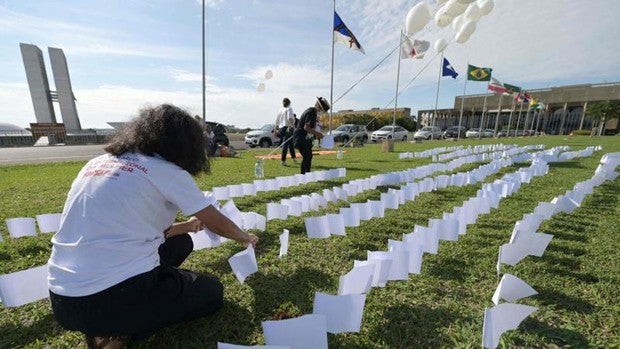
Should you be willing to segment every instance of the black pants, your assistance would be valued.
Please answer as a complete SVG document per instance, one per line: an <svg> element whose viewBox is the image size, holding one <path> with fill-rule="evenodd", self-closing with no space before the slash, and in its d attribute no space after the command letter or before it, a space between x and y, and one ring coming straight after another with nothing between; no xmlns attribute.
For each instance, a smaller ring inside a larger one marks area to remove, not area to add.
<svg viewBox="0 0 620 349"><path fill-rule="evenodd" d="M288 127L286 128L281 128L279 131L278 135L280 139L280 144L282 148L281 159L282 163L286 161L287 152L290 152L292 160L296 158L296 154L295 153L292 135L292 133L285 131L289 128ZM283 143L288 139L286 138L290 138L284 145Z"/></svg>
<svg viewBox="0 0 620 349"><path fill-rule="evenodd" d="M192 251L193 244L189 235L185 234L167 239L159 248L161 265L148 272L134 276L114 286L95 294L81 297L70 297L58 295L50 292L50 297L54 314L58 322L67 329L84 333L88 335L103 337L116 336L130 336L134 339L141 339L147 337L160 328L171 324L194 319L217 312L223 305L223 286L216 278L191 272L177 268Z"/></svg>
<svg viewBox="0 0 620 349"><path fill-rule="evenodd" d="M313 153L312 155L312 150L313 144L312 140L306 140L300 144L299 151L303 158L301 164L301 174L305 174L306 172L310 172L312 159Z"/></svg>

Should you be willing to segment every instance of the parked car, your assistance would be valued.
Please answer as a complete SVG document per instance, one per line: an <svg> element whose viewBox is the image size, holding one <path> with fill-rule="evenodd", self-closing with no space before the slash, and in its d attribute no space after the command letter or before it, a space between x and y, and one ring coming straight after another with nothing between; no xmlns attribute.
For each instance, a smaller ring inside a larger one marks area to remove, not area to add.
<svg viewBox="0 0 620 349"><path fill-rule="evenodd" d="M273 145L279 145L279 137L276 136L274 132L275 128L275 124L266 124L259 129L250 131L246 134L245 139L245 144L249 144L249 147L253 148L257 146L264 147L270 147Z"/></svg>
<svg viewBox="0 0 620 349"><path fill-rule="evenodd" d="M439 127L435 126L425 126L419 130L414 133L413 138L416 139L424 139L428 140L433 139L442 139L443 137L443 133Z"/></svg>
<svg viewBox="0 0 620 349"><path fill-rule="evenodd" d="M386 139L390 139L406 141L407 140L408 132L406 129L400 126L396 126L386 125L375 131L371 135L371 140L374 142L382 141Z"/></svg>
<svg viewBox="0 0 620 349"><path fill-rule="evenodd" d="M480 128L470 128L466 133L466 138L479 138L480 136Z"/></svg>
<svg viewBox="0 0 620 349"><path fill-rule="evenodd" d="M466 134L466 127L462 126L451 126L446 129L443 134L444 138L465 138Z"/></svg>
<svg viewBox="0 0 620 349"><path fill-rule="evenodd" d="M332 131L334 137L334 141L337 142L347 143L349 140L354 138L364 143L368 140L367 130L365 125L343 124L338 127Z"/></svg>
<svg viewBox="0 0 620 349"><path fill-rule="evenodd" d="M483 132L483 137L487 137L490 138L494 137L494 133L495 133L493 129L484 129Z"/></svg>

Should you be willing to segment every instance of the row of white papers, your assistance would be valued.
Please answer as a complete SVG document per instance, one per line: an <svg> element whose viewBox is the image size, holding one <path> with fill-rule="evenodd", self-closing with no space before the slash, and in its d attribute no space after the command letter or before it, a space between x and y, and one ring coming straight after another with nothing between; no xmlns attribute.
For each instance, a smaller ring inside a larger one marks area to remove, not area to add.
<svg viewBox="0 0 620 349"><path fill-rule="evenodd" d="M376 189L377 186L390 185L397 185L404 182L412 182L436 172L442 172L451 171L465 164L486 161L488 156L477 154L456 159L448 163L431 164L411 169L384 174L374 175L368 178L349 181L341 186L323 190L322 195L317 193L284 199L277 203L267 203L267 220L278 219L286 219L290 216L301 216L304 212L315 211L327 206L328 202L336 202L337 200L348 201L348 197L357 195L363 191ZM461 185L473 183L470 175L463 175L453 176L444 175L439 177L436 188L442 188L448 185ZM526 152L536 146L528 146L522 148L512 149L510 155ZM374 203L372 208L368 209L381 214L381 203ZM421 192L430 191L435 188L426 189L425 185L431 185L430 178L426 182L422 182ZM400 204L404 203L406 195L401 195ZM362 207L361 219L365 219L364 214L366 209ZM331 220L340 218L331 216ZM324 224L323 220L316 224ZM351 217L352 212L346 217Z"/></svg>
<svg viewBox="0 0 620 349"><path fill-rule="evenodd" d="M550 218L558 212L570 213L582 204L585 193L591 193L594 186L599 185L607 179L615 179L618 174L614 171L615 166L607 167L601 163L597 169L593 178L587 181L578 183L564 195L557 196L549 203L539 203L533 213L526 214L522 220L516 222L509 243L501 246L498 257L497 270L499 276L501 263L514 265L527 256L532 255L541 257L554 235L535 232L543 221ZM504 274L494 293L492 300L495 305L494 307L485 309L482 342L484 348L496 348L499 344L501 336L505 331L516 329L522 321L538 308L536 307L511 303L517 300L537 294L535 290L525 282L517 277L510 274ZM594 149L599 151L600 147L589 147L582 151L571 152L569 156L561 156L567 153L553 154L545 154L544 158L556 161L562 161L579 157L592 155ZM502 299L510 303L499 304ZM607 154L603 159L608 159Z"/></svg>
<svg viewBox="0 0 620 349"><path fill-rule="evenodd" d="M10 237L15 238L26 236L37 236L37 230L36 225L38 225L40 233L53 233L57 231L60 225L61 213L55 213L53 214L47 214L37 215L36 218L26 217L9 218L5 220ZM0 242L2 241L2 237L0 235Z"/></svg>
<svg viewBox="0 0 620 349"><path fill-rule="evenodd" d="M471 217L476 217L479 212L488 212L484 204L486 200L474 200L487 197L479 191L478 196L465 204L461 210L455 209L455 213L460 211L467 220L458 219L452 214L444 213L444 219L429 219L429 228L416 226L413 233L403 235L403 241L388 240L388 251L368 251L366 261L354 261L353 269L340 277L337 296L316 292L313 313L292 319L262 322L267 346L254 346L250 348L264 348L278 346L290 348L327 348L327 333L358 332L361 326L366 294L374 287L384 287L389 280L406 280L410 273L417 274L421 272L423 252L436 253L439 239L456 240L459 234L464 233L466 222L472 222ZM253 251L249 248L230 258L237 263L244 258L244 267L235 272L240 281L257 270ZM475 181L479 181L513 163L508 159L500 159L470 172L481 173L471 176ZM409 183L403 188L415 188L409 193L417 193L422 186L424 190L432 191L439 177L428 178L418 183ZM329 227L325 227L323 218L317 217L307 217L306 222L321 222L322 229L317 234L326 229L333 231L334 225L338 225L337 232L344 234L344 227L340 219L326 221ZM393 208L398 208L400 193L406 191L390 189L389 193L383 193L381 202L386 203ZM286 254L288 243L288 230L280 236L281 245L280 256ZM512 192L499 185L492 185L487 190L499 190L507 195ZM248 348L224 343L218 343L218 348ZM365 209L359 209L362 216L370 213ZM537 168L545 165L538 163L530 167ZM539 169L535 173L547 173L544 169ZM513 177L519 181L522 177L518 175ZM329 215L323 217L333 217L339 215ZM430 183L428 187L421 183ZM374 212L371 207L370 214Z"/></svg>
<svg viewBox="0 0 620 349"><path fill-rule="evenodd" d="M446 152L452 152L463 148L463 146L454 146L452 147L440 147L434 148L419 152L405 152L399 153L399 159L420 158L424 158L431 157L438 154Z"/></svg>
<svg viewBox="0 0 620 349"><path fill-rule="evenodd" d="M451 153L440 154L435 157L433 157L433 161L446 161L458 157L462 156L468 153L479 153L490 152L499 153L499 155L506 158L507 154L501 152L517 147L516 144L509 145L501 144L495 144L491 145L479 145L472 148L474 149L469 148L455 151ZM544 145L538 145L532 149L539 150L544 149Z"/></svg>
<svg viewBox="0 0 620 349"><path fill-rule="evenodd" d="M308 172L305 174L299 174L288 176L281 176L271 179L264 179L256 180L252 183L237 184L220 187L215 187L211 190L216 200L228 200L235 197L252 196L259 192L270 191L276 191L282 188L290 187L313 182L329 180L346 176L346 168L336 168L336 169Z"/></svg>

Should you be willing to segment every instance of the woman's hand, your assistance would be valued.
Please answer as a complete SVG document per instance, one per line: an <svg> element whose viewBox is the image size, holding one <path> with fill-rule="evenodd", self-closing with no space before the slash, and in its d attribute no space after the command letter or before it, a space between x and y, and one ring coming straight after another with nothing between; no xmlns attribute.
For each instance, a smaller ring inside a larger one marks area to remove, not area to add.
<svg viewBox="0 0 620 349"><path fill-rule="evenodd" d="M175 223L170 227L164 231L164 236L166 239L175 236L185 234L191 232L196 232L202 230L205 226L197 217L192 217L185 222Z"/></svg>
<svg viewBox="0 0 620 349"><path fill-rule="evenodd" d="M247 239L243 242L246 247L250 246L251 244L253 248L255 248L257 243L258 243L259 239L256 235L252 234L246 234L248 235Z"/></svg>

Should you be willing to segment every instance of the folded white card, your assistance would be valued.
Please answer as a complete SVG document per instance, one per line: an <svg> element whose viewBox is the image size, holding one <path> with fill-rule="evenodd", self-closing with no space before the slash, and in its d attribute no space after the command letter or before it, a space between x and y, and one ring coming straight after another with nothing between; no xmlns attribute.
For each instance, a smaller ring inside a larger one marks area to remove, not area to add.
<svg viewBox="0 0 620 349"><path fill-rule="evenodd" d="M36 218L39 229L41 233L51 233L55 232L59 229L61 217L61 213L54 213L52 214L47 214L37 215Z"/></svg>
<svg viewBox="0 0 620 349"><path fill-rule="evenodd" d="M262 322L263 331L267 345L281 345L288 346L292 349L328 349L327 330L327 321L324 315L311 314L302 316L297 318L275 321L266 321Z"/></svg>
<svg viewBox="0 0 620 349"><path fill-rule="evenodd" d="M48 274L48 268L46 264L38 267L33 268L8 274L0 275L0 298L4 307L16 307L42 299L49 297L49 291L47 278Z"/></svg>
<svg viewBox="0 0 620 349"><path fill-rule="evenodd" d="M280 246L279 254L279 258L284 257L282 256L287 255L288 251L289 239L289 230L285 229L283 229L283 233L279 236Z"/></svg>
<svg viewBox="0 0 620 349"><path fill-rule="evenodd" d="M499 344L501 335L506 331L516 329L522 321L532 313L537 310L537 307L510 303L503 303L490 308L485 309L483 328L483 338L482 343L484 348L495 349Z"/></svg>
<svg viewBox="0 0 620 349"><path fill-rule="evenodd" d="M17 238L27 236L36 236L37 234L35 220L34 218L26 217L20 217L16 218L11 218L5 220L10 237Z"/></svg>
<svg viewBox="0 0 620 349"><path fill-rule="evenodd" d="M371 289L374 271L375 271L375 264L368 264L355 267L345 275L340 276L338 292L339 295L368 293Z"/></svg>
<svg viewBox="0 0 620 349"><path fill-rule="evenodd" d="M327 322L327 331L331 333L359 332L361 325L366 296L362 294L336 295L330 295L316 291L313 306L313 314L324 315Z"/></svg>
<svg viewBox="0 0 620 349"><path fill-rule="evenodd" d="M253 247L249 245L246 250L244 250L234 255L228 259L230 265L235 275L242 284L246 278L252 274L258 271L257 263Z"/></svg>
<svg viewBox="0 0 620 349"><path fill-rule="evenodd" d="M504 274L493 295L492 300L495 305L499 305L500 299L503 299L509 302L513 302L519 299L531 296L538 293L529 285L519 278L514 276L510 274Z"/></svg>
<svg viewBox="0 0 620 349"><path fill-rule="evenodd" d="M316 217L306 217L304 220L306 231L309 238L326 238L330 237L330 230L328 221L327 216L320 216Z"/></svg>

